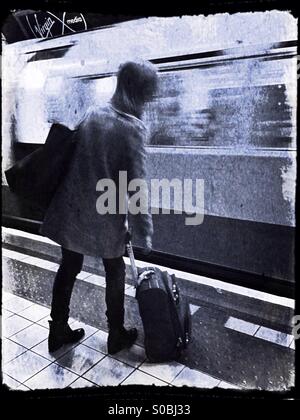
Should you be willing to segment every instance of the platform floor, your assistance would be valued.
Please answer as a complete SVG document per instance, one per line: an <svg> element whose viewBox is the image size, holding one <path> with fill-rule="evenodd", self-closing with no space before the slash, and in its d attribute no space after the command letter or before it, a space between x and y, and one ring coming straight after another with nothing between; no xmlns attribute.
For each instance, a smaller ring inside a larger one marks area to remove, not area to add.
<svg viewBox="0 0 300 420"><path fill-rule="evenodd" d="M177 363L153 364L147 362L143 345L143 331L131 279L129 273L126 288L126 326L137 326L139 333L137 343L130 349L109 357L106 350L107 330L105 315L105 281L100 263L85 258L84 270L79 274L72 297L70 322L73 328L84 327L86 334L81 342L71 346L65 346L55 354L49 354L47 348L48 324L53 280L58 266L60 255L59 247L47 239L20 231L2 228L2 273L3 279L2 302L2 365L3 383L13 390L96 387L106 385L128 385L132 384L166 386L191 386L199 388L215 388L286 390L294 385L294 352L295 346L291 325L294 304L292 300L233 286L211 279L177 272L181 289L190 301L193 324L193 339L188 349ZM140 260L140 267L145 264Z"/></svg>

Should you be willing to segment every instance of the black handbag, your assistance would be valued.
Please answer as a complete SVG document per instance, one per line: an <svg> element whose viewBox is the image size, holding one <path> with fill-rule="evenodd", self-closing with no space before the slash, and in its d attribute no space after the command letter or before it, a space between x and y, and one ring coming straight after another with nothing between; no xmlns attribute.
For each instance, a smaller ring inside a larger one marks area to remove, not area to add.
<svg viewBox="0 0 300 420"><path fill-rule="evenodd" d="M12 167L5 171L7 182L11 191L21 198L29 200L43 211L47 209L59 185L66 174L74 152L76 144L76 134L79 129L71 130L66 126L57 123L52 125L46 140L45 144L13 165Z"/></svg>

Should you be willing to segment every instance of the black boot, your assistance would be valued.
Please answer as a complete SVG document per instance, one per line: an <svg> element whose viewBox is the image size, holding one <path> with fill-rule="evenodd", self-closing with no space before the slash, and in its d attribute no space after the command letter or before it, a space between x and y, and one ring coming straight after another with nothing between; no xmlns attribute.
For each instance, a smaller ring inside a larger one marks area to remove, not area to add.
<svg viewBox="0 0 300 420"><path fill-rule="evenodd" d="M81 328L74 330L71 329L67 322L59 322L49 321L49 326L50 328L48 340L48 349L50 353L56 351L64 345L70 343L74 343L78 341L83 337L85 333L84 329Z"/></svg>
<svg viewBox="0 0 300 420"><path fill-rule="evenodd" d="M127 330L123 327L121 328L113 328L109 331L108 340L107 347L108 345L108 353L110 354L114 354L122 350L123 349L128 348L132 346L136 340L138 335L137 332L136 328L134 328Z"/></svg>

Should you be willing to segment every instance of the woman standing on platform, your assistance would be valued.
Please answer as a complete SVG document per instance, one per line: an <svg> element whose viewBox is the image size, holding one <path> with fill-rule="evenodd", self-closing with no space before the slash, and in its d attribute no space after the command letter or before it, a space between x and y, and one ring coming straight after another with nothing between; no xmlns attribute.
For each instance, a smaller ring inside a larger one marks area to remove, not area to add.
<svg viewBox="0 0 300 420"><path fill-rule="evenodd" d="M124 304L125 264L123 260L128 219L127 214L98 214L96 204L99 194L96 190L97 182L102 179L111 179L115 184L117 201L119 196L118 192L119 172L124 171L127 175L128 184L132 179L144 179L146 175L145 170L145 153L144 142L147 131L141 119L145 104L152 98L157 88L157 74L153 65L147 62L128 62L120 66L117 76L117 87L109 105L101 109L94 108L90 110L79 128L76 148L67 175L58 189L45 216L40 232L62 246L62 260L54 281L52 300L50 328L48 343L50 352L56 351L64 344L79 341L84 335L84 329L72 330L68 324L70 298L76 278L82 268L84 255L88 255L102 258L106 277L106 313L109 327L108 344L108 353L113 354L133 344L137 337L137 330L133 328L128 330L124 328ZM134 236L142 241L146 250L151 251L153 230L150 212L144 214L140 213L132 216Z"/></svg>

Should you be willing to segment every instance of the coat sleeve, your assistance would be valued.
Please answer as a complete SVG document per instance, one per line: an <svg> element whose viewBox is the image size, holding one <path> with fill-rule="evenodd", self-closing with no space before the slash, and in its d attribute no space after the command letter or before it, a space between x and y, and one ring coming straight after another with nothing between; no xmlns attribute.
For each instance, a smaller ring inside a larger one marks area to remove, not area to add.
<svg viewBox="0 0 300 420"><path fill-rule="evenodd" d="M127 174L128 184L135 179L143 180L144 182L145 188L141 188L134 191L128 191L129 202L128 223L130 228L132 228L133 236L136 237L144 238L148 235L153 236L153 226L151 212L149 206L149 199L150 197L146 181L146 153L144 143L146 135L146 130L134 130L128 139L127 170ZM132 214L130 210L130 200L137 190L142 200L139 202L146 204L141 211L136 214Z"/></svg>

